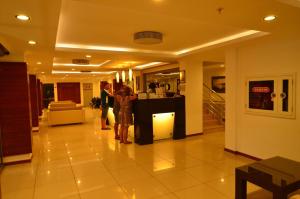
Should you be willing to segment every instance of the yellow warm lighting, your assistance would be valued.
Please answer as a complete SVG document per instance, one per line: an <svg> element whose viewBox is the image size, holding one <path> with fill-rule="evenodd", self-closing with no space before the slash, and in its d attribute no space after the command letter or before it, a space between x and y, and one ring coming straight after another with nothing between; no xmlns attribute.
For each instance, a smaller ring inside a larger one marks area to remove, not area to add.
<svg viewBox="0 0 300 199"><path fill-rule="evenodd" d="M63 63L53 63L53 66L66 66L70 67L68 66L73 67L99 67L111 61L112 60L107 60L99 64L79 64Z"/></svg>
<svg viewBox="0 0 300 199"><path fill-rule="evenodd" d="M201 45L190 48L185 49L178 51L174 54L179 55L185 54L196 50L197 50L205 48L216 45L227 42L241 38L248 36L255 35L253 34L262 33L259 31L253 30L249 30L237 34L231 35L230 36L215 40Z"/></svg>
<svg viewBox="0 0 300 199"><path fill-rule="evenodd" d="M154 167L153 171L156 172L165 170L174 168L174 164L170 163L172 162L164 161L165 160L154 163Z"/></svg>
<svg viewBox="0 0 300 199"><path fill-rule="evenodd" d="M197 50L209 47L227 42L242 38L259 34L259 35L263 35L267 34L267 33L254 30L249 30L235 34L219 39L193 47L184 49L177 51L164 51L152 50L140 49L121 47L106 46L90 45L79 44L65 43L57 43L56 45L56 49L79 49L90 50L103 51L124 52L129 52L144 53L155 54L164 55L172 57L174 57L187 53Z"/></svg>
<svg viewBox="0 0 300 199"><path fill-rule="evenodd" d="M133 73L132 69L129 69L128 75L129 77L129 81L132 81L133 79Z"/></svg>
<svg viewBox="0 0 300 199"><path fill-rule="evenodd" d="M91 58L93 56L89 55L84 56L87 58Z"/></svg>
<svg viewBox="0 0 300 199"><path fill-rule="evenodd" d="M38 65L41 65L43 63L41 62L37 62Z"/></svg>
<svg viewBox="0 0 300 199"><path fill-rule="evenodd" d="M29 43L27 44L34 45L36 44L36 41L31 40L27 42Z"/></svg>
<svg viewBox="0 0 300 199"><path fill-rule="evenodd" d="M276 16L274 15L271 15L264 17L264 20L267 21L272 21L276 19Z"/></svg>
<svg viewBox="0 0 300 199"><path fill-rule="evenodd" d="M173 55L175 54L171 51L158 51L142 49L137 49L121 47L102 46L89 45L77 44L59 43L57 43L56 46L57 49L82 49L89 50L104 51L123 52L134 52L149 53L160 54Z"/></svg>
<svg viewBox="0 0 300 199"><path fill-rule="evenodd" d="M154 140L164 139L169 138L173 135L174 123L175 114L174 112L170 112L168 113L160 113L154 114L152 115L153 119L152 118Z"/></svg>
<svg viewBox="0 0 300 199"><path fill-rule="evenodd" d="M95 71L89 72L73 71L60 71L52 70L52 74L100 74L107 75L115 73L115 71L105 71L101 72Z"/></svg>
<svg viewBox="0 0 300 199"><path fill-rule="evenodd" d="M138 69L142 69L150 67L159 66L159 65L168 64L164 62L152 62L145 64L136 66L135 68Z"/></svg>
<svg viewBox="0 0 300 199"><path fill-rule="evenodd" d="M120 79L119 72L117 72L116 75L116 82L119 83Z"/></svg>
<svg viewBox="0 0 300 199"><path fill-rule="evenodd" d="M125 82L126 80L126 76L125 71L122 71L122 82Z"/></svg>
<svg viewBox="0 0 300 199"><path fill-rule="evenodd" d="M19 20L23 21L27 21L31 18L29 16L25 15L16 15L16 18Z"/></svg>

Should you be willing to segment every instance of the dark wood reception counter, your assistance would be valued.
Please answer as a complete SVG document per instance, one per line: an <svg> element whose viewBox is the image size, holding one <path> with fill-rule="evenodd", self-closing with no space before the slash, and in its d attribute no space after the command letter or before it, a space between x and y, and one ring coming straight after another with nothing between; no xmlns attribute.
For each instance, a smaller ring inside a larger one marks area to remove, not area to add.
<svg viewBox="0 0 300 199"><path fill-rule="evenodd" d="M153 143L154 137L154 128L156 129L155 131L158 132L164 128L169 128L165 131L174 131L170 133L173 139L182 139L186 137L185 129L185 100L184 96L180 97L168 98L146 99L141 99L134 101L133 105L134 121L134 131L135 143L141 144L141 145Z"/></svg>

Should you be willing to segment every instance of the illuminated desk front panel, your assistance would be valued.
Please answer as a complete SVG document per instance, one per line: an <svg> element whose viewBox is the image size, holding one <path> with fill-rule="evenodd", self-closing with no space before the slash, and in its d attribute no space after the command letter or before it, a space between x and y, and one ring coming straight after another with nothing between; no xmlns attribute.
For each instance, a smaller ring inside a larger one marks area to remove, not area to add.
<svg viewBox="0 0 300 199"><path fill-rule="evenodd" d="M167 138L171 137L174 139L182 139L186 137L185 130L185 97L179 97L177 98L170 98L148 99L144 99L135 101L133 105L134 119L134 129L135 143L142 144L151 144L155 140Z"/></svg>

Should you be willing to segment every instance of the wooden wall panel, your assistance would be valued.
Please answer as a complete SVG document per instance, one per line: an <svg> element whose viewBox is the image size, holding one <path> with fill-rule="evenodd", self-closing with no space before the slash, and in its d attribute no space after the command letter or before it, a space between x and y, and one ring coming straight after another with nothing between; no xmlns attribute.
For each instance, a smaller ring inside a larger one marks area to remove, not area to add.
<svg viewBox="0 0 300 199"><path fill-rule="evenodd" d="M38 87L36 75L29 75L30 94L31 110L31 116L32 126L34 127L38 127L39 125L39 111L38 94Z"/></svg>
<svg viewBox="0 0 300 199"><path fill-rule="evenodd" d="M57 87L58 101L70 100L78 104L82 103L81 102L80 85L80 83L78 82L69 82L67 83L57 83Z"/></svg>
<svg viewBox="0 0 300 199"><path fill-rule="evenodd" d="M27 154L32 152L32 144L31 127L30 110L29 87L29 82L27 72L27 68L26 63L18 62L0 62L0 121L2 129L3 155L8 156L23 154Z"/></svg>

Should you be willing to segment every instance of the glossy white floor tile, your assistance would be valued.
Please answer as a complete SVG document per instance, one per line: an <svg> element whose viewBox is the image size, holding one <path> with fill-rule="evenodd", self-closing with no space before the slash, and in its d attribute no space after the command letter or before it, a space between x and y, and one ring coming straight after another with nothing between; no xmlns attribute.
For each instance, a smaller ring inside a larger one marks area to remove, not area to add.
<svg viewBox="0 0 300 199"><path fill-rule="evenodd" d="M93 117L92 110L87 110L87 122L84 124L48 127L45 121L41 124L40 133L33 133L33 159L31 163L22 164L5 167L1 176L2 198L7 199L92 199L96 198L115 199L190 199L232 199L234 194L234 168L253 161L240 156L233 155L224 151L224 132L211 133L206 135L191 137L181 140L168 140L158 141L151 145L123 145L115 140L113 131L104 131L100 130L99 118ZM263 198L264 194L260 194L255 186L250 186L249 190L254 198Z"/></svg>

